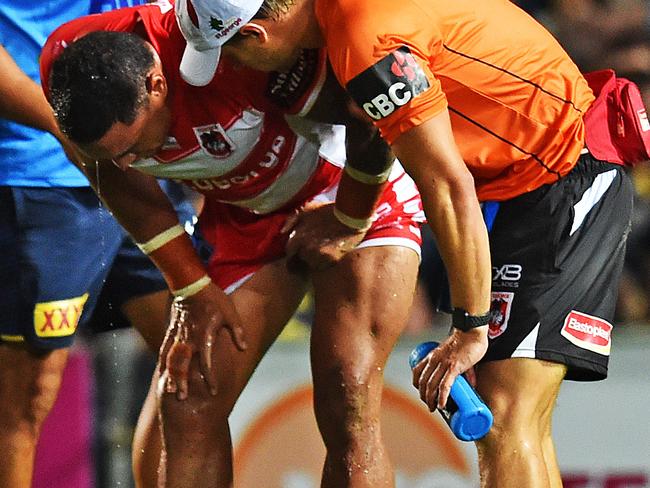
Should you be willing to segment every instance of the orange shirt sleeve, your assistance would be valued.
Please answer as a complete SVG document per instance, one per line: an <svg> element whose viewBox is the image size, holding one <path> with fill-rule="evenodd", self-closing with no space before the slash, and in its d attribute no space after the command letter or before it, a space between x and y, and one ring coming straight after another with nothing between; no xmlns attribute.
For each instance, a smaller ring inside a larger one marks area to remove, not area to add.
<svg viewBox="0 0 650 488"><path fill-rule="evenodd" d="M328 55L334 71L341 85L345 87L355 101L373 121L389 145L400 135L446 109L447 101L439 80L432 73L430 62L442 45L442 40L434 25L430 23L426 31L417 27L422 21L411 22L409 16L418 16L418 10L413 8L398 17L387 13L394 9L381 9L382 5L392 0L321 0L316 3L316 14L327 45Z"/></svg>

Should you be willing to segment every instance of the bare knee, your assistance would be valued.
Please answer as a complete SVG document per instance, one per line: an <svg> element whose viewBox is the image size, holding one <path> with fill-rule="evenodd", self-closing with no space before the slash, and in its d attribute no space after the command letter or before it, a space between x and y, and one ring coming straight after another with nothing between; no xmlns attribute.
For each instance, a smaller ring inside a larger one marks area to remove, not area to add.
<svg viewBox="0 0 650 488"><path fill-rule="evenodd" d="M180 433L184 436L206 434L214 427L227 421L236 400L229 392L227 385L220 385L216 395L211 394L198 368L192 368L188 382L188 397L184 400L178 400L176 393L165 391L165 375L160 381L156 393L159 409L161 422L165 436Z"/></svg>

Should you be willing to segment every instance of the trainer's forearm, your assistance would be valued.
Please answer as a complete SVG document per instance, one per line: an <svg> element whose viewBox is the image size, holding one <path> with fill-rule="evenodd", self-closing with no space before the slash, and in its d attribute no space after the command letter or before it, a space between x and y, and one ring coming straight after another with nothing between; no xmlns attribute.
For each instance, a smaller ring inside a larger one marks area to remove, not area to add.
<svg viewBox="0 0 650 488"><path fill-rule="evenodd" d="M414 179L420 191L428 222L434 233L437 245L448 274L452 305L464 309L472 315L483 315L490 309L491 263L488 235L476 194L473 178L462 159L454 141L448 115L446 111L419 126L410 130L398 138L393 145L393 149L405 168Z"/></svg>
<svg viewBox="0 0 650 488"><path fill-rule="evenodd" d="M448 186L438 183L435 188L427 188L421 191L425 211L429 223L433 231L438 249L447 269L452 306L462 308L474 315L483 315L490 309L491 271L488 236L479 205L476 199L473 187L464 182Z"/></svg>

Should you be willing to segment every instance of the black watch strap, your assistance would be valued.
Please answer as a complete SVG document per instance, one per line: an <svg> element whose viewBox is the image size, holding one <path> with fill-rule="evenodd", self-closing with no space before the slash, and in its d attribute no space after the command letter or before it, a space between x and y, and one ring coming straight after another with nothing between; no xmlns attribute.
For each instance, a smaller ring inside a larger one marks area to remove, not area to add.
<svg viewBox="0 0 650 488"><path fill-rule="evenodd" d="M466 332L474 328L488 325L490 313L489 312L483 315L477 316L471 315L465 310L461 308L454 308L452 314L452 327L460 330Z"/></svg>

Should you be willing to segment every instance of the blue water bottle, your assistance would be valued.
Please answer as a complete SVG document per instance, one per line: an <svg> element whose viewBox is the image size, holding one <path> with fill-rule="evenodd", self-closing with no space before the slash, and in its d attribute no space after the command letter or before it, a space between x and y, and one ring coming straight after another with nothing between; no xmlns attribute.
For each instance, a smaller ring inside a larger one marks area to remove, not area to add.
<svg viewBox="0 0 650 488"><path fill-rule="evenodd" d="M454 382L445 408L438 410L457 438L463 441L471 441L480 439L486 435L493 423L493 416L490 410L463 376L459 375ZM413 349L409 357L409 364L412 370L431 350L439 346L438 342L423 342Z"/></svg>

